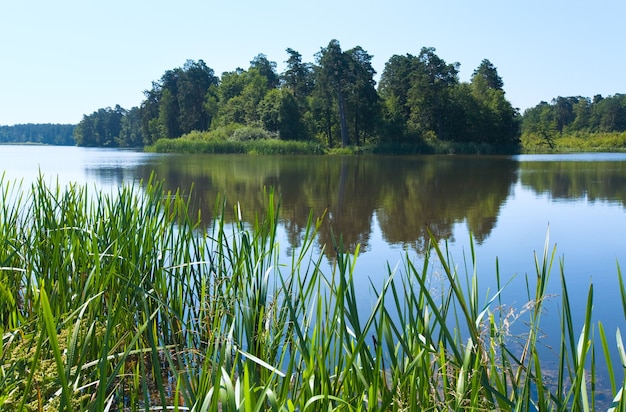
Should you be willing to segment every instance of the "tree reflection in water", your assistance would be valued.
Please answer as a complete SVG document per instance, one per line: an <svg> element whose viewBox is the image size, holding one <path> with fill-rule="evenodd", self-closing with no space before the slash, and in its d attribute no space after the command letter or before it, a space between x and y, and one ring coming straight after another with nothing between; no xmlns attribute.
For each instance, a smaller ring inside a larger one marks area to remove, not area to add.
<svg viewBox="0 0 626 412"><path fill-rule="evenodd" d="M193 213L201 212L205 223L212 221L217 195L227 200L226 217L232 220L234 203L239 201L245 220L252 221L256 214L262 214L266 206L264 191L272 187L280 196L282 221L292 248L297 246L311 210L315 218L324 215L326 220L319 235L320 244L332 244L332 236L341 236L347 249L352 250L360 243L362 252L371 248L370 239L374 225L378 225L386 242L410 247L421 253L428 244L427 228L439 239L450 239L453 233L453 225L466 221L478 244L488 237L497 220L499 210L508 197L511 186L517 179L518 162L510 157L445 156L395 157L353 156L346 157L332 156L176 156L165 158L160 162L137 166L139 175L147 179L153 169L171 190L193 187ZM332 248L326 248L327 253L333 255Z"/></svg>

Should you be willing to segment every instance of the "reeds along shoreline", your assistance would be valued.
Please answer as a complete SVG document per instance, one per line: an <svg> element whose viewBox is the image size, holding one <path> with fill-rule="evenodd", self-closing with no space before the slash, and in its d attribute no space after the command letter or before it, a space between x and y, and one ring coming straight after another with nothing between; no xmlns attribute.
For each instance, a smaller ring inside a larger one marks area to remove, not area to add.
<svg viewBox="0 0 626 412"><path fill-rule="evenodd" d="M322 220L310 215L299 249L291 253L288 265L281 261L277 233L280 204L272 192L266 193L267 212L249 226L240 219L228 224L223 217L224 201L216 200L217 218L208 233L199 230L199 217L188 215L190 197L164 192L161 184L153 179L141 185L121 187L116 194L92 193L84 186L54 187L40 179L29 188L1 179L0 184L0 325L3 331L0 362L0 410L150 410L151 406L183 411L234 410L409 410L585 411L611 407L624 411L622 396L626 360L620 331L605 331L601 323L592 324L593 286L589 286L583 325L573 324L573 312L581 309L569 301L565 276L561 269L561 321L558 371L548 380L537 344L542 311L555 253L547 246L536 262L536 276L527 279L530 293L525 320L528 324L521 352L506 334L508 317L495 309L502 305L501 288L486 302L478 300L478 274L458 275L445 252L435 241L421 264L405 259L401 267L390 269L384 285L371 285L376 302L368 313L357 312L354 269L358 254L343 253L340 237L332 246L339 251L331 273L322 272L322 254L315 254L313 243ZM599 364L609 369L610 396L601 399L597 396ZM441 268L447 288L432 293L430 269L434 261ZM626 315L626 293L619 269L616 279ZM621 359L611 358L616 346Z"/></svg>

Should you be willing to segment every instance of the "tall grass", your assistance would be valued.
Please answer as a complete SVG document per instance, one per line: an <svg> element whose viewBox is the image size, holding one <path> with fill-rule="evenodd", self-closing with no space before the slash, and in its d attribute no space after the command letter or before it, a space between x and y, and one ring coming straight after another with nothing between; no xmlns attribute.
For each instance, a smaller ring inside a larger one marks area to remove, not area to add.
<svg viewBox="0 0 626 412"><path fill-rule="evenodd" d="M544 302L555 255L548 245L536 261L536 275L527 279L529 297L524 314L528 327L520 350L508 332L510 317L500 311L505 284L497 273L499 289L483 301L479 297L479 281L473 248L467 272L459 274L445 248L435 243L419 265L407 257L397 268L388 267L385 283L371 286L375 301L368 313L358 309L355 267L359 253L345 254L340 236L333 245L337 258L330 272L323 272L323 253L316 253L313 245L322 220L311 215L300 246L288 259L281 258L277 232L280 206L272 192L266 194L267 212L250 225L240 218L233 224L224 223L224 200L216 200L217 218L208 233L200 230L200 216L188 216L190 196L166 191L153 179L140 186L124 186L115 193L91 193L86 186L58 187L38 180L29 190L0 178L0 318L3 338L0 359L0 410L120 410L147 411L276 410L416 411L429 410L579 411L598 410L602 404L595 396L599 363L604 362L610 373L610 388L617 410L624 410L623 391L626 360L620 331L605 331L601 323L592 324L593 286L583 307L570 301L561 265L561 306L560 355L556 380L548 380L538 343ZM621 291L623 312L626 319L626 293L620 270L615 281ZM616 347L621 360L610 358ZM440 287L434 269L440 274L444 287ZM572 320L582 313L582 326Z"/></svg>
<svg viewBox="0 0 626 412"><path fill-rule="evenodd" d="M626 132L599 132L595 133L583 132L567 133L557 134L555 131L552 141L553 147L551 147L543 136L535 133L525 133L521 136L522 150L527 153L564 152L622 152L626 150Z"/></svg>
<svg viewBox="0 0 626 412"><path fill-rule="evenodd" d="M247 154L270 155L315 155L324 154L325 150L319 143L308 141L300 141L269 139L245 140L207 140L181 137L177 139L159 139L149 150L161 153L181 153L226 154Z"/></svg>

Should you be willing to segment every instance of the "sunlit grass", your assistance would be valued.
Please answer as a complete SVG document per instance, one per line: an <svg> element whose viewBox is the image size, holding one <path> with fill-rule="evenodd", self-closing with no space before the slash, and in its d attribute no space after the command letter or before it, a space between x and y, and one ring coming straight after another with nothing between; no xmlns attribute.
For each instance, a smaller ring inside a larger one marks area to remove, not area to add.
<svg viewBox="0 0 626 412"><path fill-rule="evenodd" d="M242 141L236 140L204 139L183 136L177 139L160 139L152 146L146 150L161 153L232 154L276 155L317 155L322 154L326 151L319 143L308 141L301 141L270 139L263 139Z"/></svg>
<svg viewBox="0 0 626 412"><path fill-rule="evenodd" d="M558 153L579 152L622 152L626 151L626 132L605 132L589 133L585 132L563 133L552 132L550 135L552 147L544 136L536 133L524 133L521 137L522 151L528 153L541 153L554 152Z"/></svg>
<svg viewBox="0 0 626 412"><path fill-rule="evenodd" d="M340 237L331 245L337 256L331 271L324 273L323 257L313 246L323 217L310 216L299 249L282 259L277 233L280 204L271 192L265 195L267 212L250 225L237 218L234 224L224 223L224 201L216 200L216 217L209 232L202 231L199 216L188 216L190 196L164 191L161 184L152 180L140 186L124 186L115 193L93 193L81 186L49 186L42 178L28 188L0 178L0 326L2 333L0 360L0 410L94 410L243 410L273 410L420 411L424 410L585 411L601 407L595 396L598 366L603 361L610 372L610 390L619 411L625 409L619 395L623 389L626 358L620 333L592 323L593 285L584 304L570 302L562 266L560 304L560 358L555 379L548 380L538 343L547 285L555 259L547 241L542 255L536 257L536 274L527 278L528 303L519 314L527 324L521 349L508 332L509 318L499 310L506 282L496 270L499 289L485 299L479 298L479 281L473 248L466 273L458 273L445 248L433 240L431 250L419 263L406 257L398 267L388 267L384 284L370 284L375 301L368 313L357 308L355 269L359 253L345 254ZM620 270L615 281L621 293L623 313L626 320L626 294ZM445 287L434 287L434 266ZM571 319L583 315L582 326ZM610 358L616 348L622 359Z"/></svg>

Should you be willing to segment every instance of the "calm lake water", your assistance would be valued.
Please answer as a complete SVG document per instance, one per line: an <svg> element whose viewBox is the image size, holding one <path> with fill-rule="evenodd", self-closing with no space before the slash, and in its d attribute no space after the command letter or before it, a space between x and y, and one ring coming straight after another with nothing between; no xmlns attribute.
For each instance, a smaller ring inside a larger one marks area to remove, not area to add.
<svg viewBox="0 0 626 412"><path fill-rule="evenodd" d="M326 213L318 245L330 244L331 231L342 236L350 251L361 245L356 275L364 279L356 284L362 289L360 305L366 310L375 299L371 293L369 280L380 286L387 274L387 264L393 267L408 257L419 261L428 242L426 227L430 228L442 243L447 242L452 257L464 276L466 265L470 271L470 232L473 236L478 261L477 271L485 299L495 291L496 257L503 280L513 279L502 296L507 305L519 308L527 301L525 275L535 276L534 253L540 258L548 235L550 247L556 246L556 259L552 272L551 293L560 294L559 265L563 265L572 301L581 303L577 318L582 319L588 288L593 282L595 297L594 313L597 320L602 320L613 347L615 328L626 331L617 280L617 262L626 266L626 154L524 155L510 157L458 156L386 157L300 157L165 155L120 150L33 146L0 146L0 157L6 180L23 179L26 186L41 173L47 181L86 183L101 190L112 190L122 184L147 180L154 171L167 188L188 190L193 183L194 207L200 210L206 223L210 223L217 195L223 196L232 204L239 201L245 219L250 219L264 207L264 188L274 187L281 199L281 245L287 255L298 243L311 209L316 217ZM543 319L544 331L558 324L559 315L556 298ZM332 265L333 253L327 252L327 264Z"/></svg>

